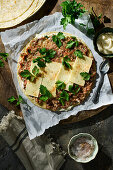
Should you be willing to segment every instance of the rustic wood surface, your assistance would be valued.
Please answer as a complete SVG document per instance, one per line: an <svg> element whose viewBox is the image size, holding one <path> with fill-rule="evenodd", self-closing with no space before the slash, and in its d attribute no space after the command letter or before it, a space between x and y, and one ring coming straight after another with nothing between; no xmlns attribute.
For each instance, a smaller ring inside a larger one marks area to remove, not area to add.
<svg viewBox="0 0 113 170"><path fill-rule="evenodd" d="M12 104L9 104L7 100L9 97L13 96L17 97L16 90L12 80L11 73L7 62L3 62L5 63L5 67L4 68L0 68L0 103L4 106L8 108L8 110L15 110L16 112L16 114L18 114L22 116L22 114L19 108ZM91 0L78 0L78 2L81 2L85 6L87 10L90 10L92 6L93 7L95 12L97 15L102 14L104 19L109 18L110 18L110 23L105 23L105 26L113 27L113 0ZM60 6L61 2L64 2L61 0L46 0L46 1L42 8L34 15L28 19L24 21L20 24L18 26L23 24L28 23L37 19L39 20L41 18L46 15L52 14L57 11L61 11L61 7ZM75 116L72 116L68 119L60 122L63 123L70 123L79 121L87 118L99 113L101 111L105 109L107 107L103 107L96 110L90 111L84 111L77 114L79 115ZM109 76L112 87L113 87L113 75L112 71L113 65L112 58L111 61L111 69L109 74L107 75ZM0 52L5 52L4 47L0 38ZM3 31L5 30L0 30ZM15 27L17 27L16 25Z"/></svg>

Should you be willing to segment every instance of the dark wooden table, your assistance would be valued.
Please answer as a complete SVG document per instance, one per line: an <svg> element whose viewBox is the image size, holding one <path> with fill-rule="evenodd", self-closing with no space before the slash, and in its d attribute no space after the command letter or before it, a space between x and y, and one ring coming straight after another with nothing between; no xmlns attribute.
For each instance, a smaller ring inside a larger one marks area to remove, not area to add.
<svg viewBox="0 0 113 170"><path fill-rule="evenodd" d="M8 108L8 110L15 110L17 115L22 115L22 114L19 108L12 104L9 104L7 100L9 97L13 96L17 97L16 90L13 83L10 70L7 62L5 62L5 68L0 68L0 103L4 106ZM105 17L110 18L110 22L112 23L105 23L106 26L108 26L112 27L113 23L113 14L112 16L113 10L113 1L111 0L90 0L86 0L84 1L80 0L77 2L81 2L86 8L86 9L90 11L91 7L93 7L95 12L97 15L97 16L101 14L105 19ZM46 1L42 8L34 15L28 19L24 21L20 24L18 26L26 23L31 22L37 19L39 19L46 15L52 14L57 11L61 11L61 9L60 5L62 1L63 0L46 0ZM102 107L98 109L93 111L80 112L77 116L72 116L68 119L64 121L60 121L63 123L70 123L80 121L99 113L101 111L105 109L107 107ZM0 52L5 52L4 49L4 47L0 38ZM112 71L109 75L112 86L113 88L113 74ZM17 27L16 25L15 27Z"/></svg>
<svg viewBox="0 0 113 170"><path fill-rule="evenodd" d="M87 164L83 164L77 163L68 157L66 162L61 169L62 170L95 170L113 170L113 116L113 105L112 105L106 108L102 108L93 112L93 114L92 115L90 111L90 116L95 115L96 116L91 117L86 120L84 120L86 118L86 114L81 114L75 118L70 118L68 122L62 122L66 124L60 124L51 128L48 131L47 129L45 134L46 134L50 133L61 145L66 152L67 148L67 145L69 141L69 140L73 135L78 133L80 132L84 132L92 134L97 140L99 144L99 152L95 160ZM6 107L10 110L15 110L17 114L21 114L20 109L19 109L13 105L12 105L7 102L7 97L8 99L12 95L16 97L17 96L15 88L12 80L11 73L8 66L7 62L5 62L5 68L0 69L0 103ZM105 23L105 26L113 27L113 0L80 0L77 2L82 2L86 8L86 9L90 10L91 7L93 7L95 12L97 15L102 14L103 16L106 21L106 17L111 19L111 23ZM34 20L39 19L46 15L52 14L57 11L61 11L60 2L61 4L62 0L46 0L46 2L42 8L33 16L22 23L18 25L21 25L30 22ZM112 70L109 74L110 79L113 87L113 75ZM4 52L4 47L0 39L0 52ZM67 123L71 122L80 121L79 120L83 120L84 121L71 124L67 124ZM0 145L4 145L4 141L0 143ZM14 161L15 160L12 160L12 165ZM80 115L81 115L81 119L80 119ZM102 110L101 109L104 111L100 112ZM8 159L7 162L8 164ZM10 163L11 165L11 160Z"/></svg>

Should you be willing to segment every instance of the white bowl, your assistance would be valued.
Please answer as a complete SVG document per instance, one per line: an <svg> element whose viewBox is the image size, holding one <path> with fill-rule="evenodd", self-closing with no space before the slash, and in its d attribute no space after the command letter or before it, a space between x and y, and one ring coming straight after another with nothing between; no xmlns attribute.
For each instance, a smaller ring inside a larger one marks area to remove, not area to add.
<svg viewBox="0 0 113 170"><path fill-rule="evenodd" d="M73 159L77 162L86 163L94 159L96 156L98 152L98 145L96 139L91 135L87 133L80 133L76 135L71 138L68 145L68 153L72 159ZM85 138L89 137L87 138L93 142L94 150L91 155L84 160L76 157L76 156L71 153L71 149L70 148L74 143L76 140L77 139L81 137L87 137Z"/></svg>

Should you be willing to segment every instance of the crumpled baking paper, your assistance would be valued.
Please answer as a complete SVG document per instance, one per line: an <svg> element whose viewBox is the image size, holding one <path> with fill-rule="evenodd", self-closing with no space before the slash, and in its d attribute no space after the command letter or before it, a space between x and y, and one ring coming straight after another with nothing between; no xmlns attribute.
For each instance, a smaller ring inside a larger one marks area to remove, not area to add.
<svg viewBox="0 0 113 170"><path fill-rule="evenodd" d="M47 129L59 123L59 121L67 118L72 115L76 115L79 111L85 110L89 110L98 108L104 105L112 104L113 102L113 96L109 80L107 75L105 75L104 80L99 99L99 103L95 104L93 104L92 99L92 97L97 88L100 78L99 66L103 60L102 57L97 54L94 49L92 40L79 30L80 28L78 23L82 23L86 24L89 19L89 15L84 15L83 17L78 19L74 26L69 24L66 28L66 30L63 30L63 26L59 24L62 17L62 13L57 12L52 15L46 16L40 20L18 27L15 29L8 30L4 32L1 32L1 36L3 43L4 43L6 52L9 53L10 59L8 59L9 64L12 74L13 80L17 90L18 94L22 96L27 103L28 105L24 104L21 104L21 107L26 125L30 139L32 139L44 133L45 129ZM97 63L97 71L98 75L96 81L96 85L94 89L92 91L88 99L82 104L73 108L72 110L68 111L61 112L61 114L40 108L32 104L22 92L19 86L17 78L17 63L19 55L24 46L37 34L44 33L50 31L62 31L70 33L82 39L87 45L90 48ZM92 26L91 21L90 23L90 29ZM29 105L30 107L26 107Z"/></svg>

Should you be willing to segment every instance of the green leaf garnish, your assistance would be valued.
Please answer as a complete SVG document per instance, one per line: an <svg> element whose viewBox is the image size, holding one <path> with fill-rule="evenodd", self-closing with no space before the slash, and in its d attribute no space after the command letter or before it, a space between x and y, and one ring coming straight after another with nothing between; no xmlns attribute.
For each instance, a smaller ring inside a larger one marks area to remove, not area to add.
<svg viewBox="0 0 113 170"><path fill-rule="evenodd" d="M2 60L0 60L0 67L4 67L4 64Z"/></svg>
<svg viewBox="0 0 113 170"><path fill-rule="evenodd" d="M42 57L38 57L35 59L33 59L33 63L36 63L37 61L37 65L40 67L46 67L45 61L42 61Z"/></svg>
<svg viewBox="0 0 113 170"><path fill-rule="evenodd" d="M39 73L39 68L38 70L37 66L34 66L33 70L32 68L32 72L36 77Z"/></svg>
<svg viewBox="0 0 113 170"><path fill-rule="evenodd" d="M45 101L52 97L52 95L45 86L41 85L40 84L40 89L41 97L39 99L43 101Z"/></svg>
<svg viewBox="0 0 113 170"><path fill-rule="evenodd" d="M47 36L43 36L48 39L49 37L46 35Z"/></svg>
<svg viewBox="0 0 113 170"><path fill-rule="evenodd" d="M69 101L69 94L65 91L63 90L61 94L60 93L60 97L59 100L60 102L64 107L65 101Z"/></svg>
<svg viewBox="0 0 113 170"><path fill-rule="evenodd" d="M54 58L56 53L57 52L52 49L49 49L43 48L39 50L40 54L44 55L43 56L43 60L44 58L45 62L50 63L52 58Z"/></svg>
<svg viewBox="0 0 113 170"><path fill-rule="evenodd" d="M90 36L94 34L95 32L94 28L87 28L87 34Z"/></svg>
<svg viewBox="0 0 113 170"><path fill-rule="evenodd" d="M8 58L8 53L0 53L0 55L6 62L7 56Z"/></svg>
<svg viewBox="0 0 113 170"><path fill-rule="evenodd" d="M74 52L75 56L76 56L80 58L84 58L83 53L79 50L77 50Z"/></svg>
<svg viewBox="0 0 113 170"><path fill-rule="evenodd" d="M31 74L28 70L23 70L25 71L20 72L20 76L29 80L32 82L35 80L35 76Z"/></svg>
<svg viewBox="0 0 113 170"><path fill-rule="evenodd" d="M66 68L71 69L71 65L67 62L70 61L71 61L70 58L67 57L69 56L65 56L63 59L62 63Z"/></svg>
<svg viewBox="0 0 113 170"><path fill-rule="evenodd" d="M17 100L14 96L10 96L12 97L8 98L8 102L13 103L14 101L18 101Z"/></svg>
<svg viewBox="0 0 113 170"><path fill-rule="evenodd" d="M18 99L17 99L13 96L12 95L9 99L8 97L8 102L12 103L15 102L16 102L16 106L20 105L20 103L25 103L24 98L23 100L22 96L19 95Z"/></svg>
<svg viewBox="0 0 113 170"><path fill-rule="evenodd" d="M64 82L58 80L55 84L56 84L56 88L59 89L63 89L61 90L65 89L66 85Z"/></svg>
<svg viewBox="0 0 113 170"><path fill-rule="evenodd" d="M47 50L45 49L47 48L43 48L38 51L43 55L46 55Z"/></svg>
<svg viewBox="0 0 113 170"><path fill-rule="evenodd" d="M76 86L72 85L69 85L69 91L74 94L78 93L80 90L80 89L79 85L74 85Z"/></svg>
<svg viewBox="0 0 113 170"><path fill-rule="evenodd" d="M91 76L90 75L89 73L85 72L81 72L80 74L83 78L83 80L89 80Z"/></svg>
<svg viewBox="0 0 113 170"><path fill-rule="evenodd" d="M20 105L20 103L25 103L24 98L23 100L22 96L19 95L19 97L17 101L16 106Z"/></svg>
<svg viewBox="0 0 113 170"><path fill-rule="evenodd" d="M80 3L78 3L74 0L72 1L66 0L68 1L65 1L61 3L62 9L62 14L64 18L62 18L60 24L63 25L64 30L68 24L68 23L73 24L75 23L75 19L78 19L78 17L84 15L82 14L86 12L86 10L82 7L84 6Z"/></svg>
<svg viewBox="0 0 113 170"><path fill-rule="evenodd" d="M68 49L73 48L76 46L77 47L79 43L78 42L77 40L75 41L70 40L67 44L66 48L70 48Z"/></svg>
<svg viewBox="0 0 113 170"><path fill-rule="evenodd" d="M54 41L56 45L60 48L62 45L62 44L61 40L64 39L65 39L65 37L62 32L60 32L56 35L53 35L52 37L53 43Z"/></svg>
<svg viewBox="0 0 113 170"><path fill-rule="evenodd" d="M81 23L79 23L79 24L79 25L84 27L88 25Z"/></svg>

